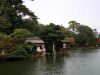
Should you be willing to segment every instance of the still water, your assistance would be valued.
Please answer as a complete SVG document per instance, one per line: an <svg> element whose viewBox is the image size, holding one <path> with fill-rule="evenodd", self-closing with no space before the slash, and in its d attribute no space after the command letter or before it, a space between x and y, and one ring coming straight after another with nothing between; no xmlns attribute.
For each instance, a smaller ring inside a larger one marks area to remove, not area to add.
<svg viewBox="0 0 100 75"><path fill-rule="evenodd" d="M51 56L38 58L34 58L33 60L29 60L17 61L0 62L0 75L100 75L100 49L97 49L93 50L79 50L70 52L70 55L69 56L65 56L59 55L55 57Z"/></svg>

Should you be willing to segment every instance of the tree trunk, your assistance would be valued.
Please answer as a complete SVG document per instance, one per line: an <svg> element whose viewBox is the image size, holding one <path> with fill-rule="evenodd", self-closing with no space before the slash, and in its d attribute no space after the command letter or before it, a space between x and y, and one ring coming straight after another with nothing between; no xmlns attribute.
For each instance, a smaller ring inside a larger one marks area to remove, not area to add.
<svg viewBox="0 0 100 75"><path fill-rule="evenodd" d="M53 52L54 56L56 53L55 49L55 45L53 43Z"/></svg>

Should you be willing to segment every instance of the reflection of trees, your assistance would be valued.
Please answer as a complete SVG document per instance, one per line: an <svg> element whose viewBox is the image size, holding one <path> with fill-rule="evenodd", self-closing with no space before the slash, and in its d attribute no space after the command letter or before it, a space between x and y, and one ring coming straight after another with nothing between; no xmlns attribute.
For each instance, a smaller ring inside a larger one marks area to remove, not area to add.
<svg viewBox="0 0 100 75"><path fill-rule="evenodd" d="M32 71L32 67L33 67L31 62L27 60L23 61L25 60L21 61L14 61L8 62L0 63L0 75L31 75Z"/></svg>
<svg viewBox="0 0 100 75"><path fill-rule="evenodd" d="M64 59L64 57L62 56L54 56L56 57L50 56L46 56L48 57L43 57L33 60L33 69L32 69L33 71L32 75L49 75L47 74L52 75L54 75L55 73L55 75L59 73L60 75L62 72L65 64Z"/></svg>
<svg viewBox="0 0 100 75"><path fill-rule="evenodd" d="M0 71L1 75L55 75L53 74L58 75L62 73L63 73L63 71L65 64L65 60L63 59L66 59L62 56L56 56L55 58L52 56L49 56L45 57L35 58L32 60L26 60L14 62L8 62L7 64L7 62L3 64L3 67L1 63L0 65Z"/></svg>

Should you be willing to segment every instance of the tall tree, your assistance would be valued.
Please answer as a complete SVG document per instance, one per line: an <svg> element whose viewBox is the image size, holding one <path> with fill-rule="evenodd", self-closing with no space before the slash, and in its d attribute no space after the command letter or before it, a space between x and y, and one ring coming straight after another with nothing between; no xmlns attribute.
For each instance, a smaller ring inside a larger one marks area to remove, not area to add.
<svg viewBox="0 0 100 75"><path fill-rule="evenodd" d="M44 30L44 32L43 30L40 36L40 38L42 38L46 43L47 50L51 52L53 51L54 45L55 45L60 41L65 38L64 37L62 30L61 32L61 26L60 25L56 25L52 23L51 22L48 26L47 24Z"/></svg>
<svg viewBox="0 0 100 75"><path fill-rule="evenodd" d="M95 37L93 31L90 27L83 25L81 25L77 28L78 32L76 39L77 43L81 46L91 46L95 45Z"/></svg>
<svg viewBox="0 0 100 75"><path fill-rule="evenodd" d="M77 32L77 27L81 24L76 22L76 21L70 21L69 24L69 30L70 28L73 32Z"/></svg>
<svg viewBox="0 0 100 75"><path fill-rule="evenodd" d="M23 17L28 16L35 22L37 22L37 16L35 16L33 12L31 12L28 8L27 9L25 5L23 5L23 1L21 0L0 0L0 17L3 17L6 21L5 20L6 23L1 24L0 22L0 26L4 25L5 27L6 25L5 24L8 22L10 23L7 23L12 25L9 25L11 26L7 25L8 26L10 27L9 28L7 27L8 29L4 32L8 33L12 32L14 29L18 28L22 28L23 26L22 27L23 23Z"/></svg>
<svg viewBox="0 0 100 75"><path fill-rule="evenodd" d="M37 28L38 24L32 20L30 19L25 19L24 22L23 28L29 30L31 32L36 33L37 32Z"/></svg>

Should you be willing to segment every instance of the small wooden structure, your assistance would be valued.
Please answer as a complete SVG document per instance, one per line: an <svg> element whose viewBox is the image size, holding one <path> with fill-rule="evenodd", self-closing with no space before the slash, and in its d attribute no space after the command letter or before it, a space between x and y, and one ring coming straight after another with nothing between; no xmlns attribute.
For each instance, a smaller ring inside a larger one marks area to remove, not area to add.
<svg viewBox="0 0 100 75"><path fill-rule="evenodd" d="M63 40L62 41L62 42L67 44L71 46L74 46L75 44L75 39L72 37L68 37Z"/></svg>
<svg viewBox="0 0 100 75"><path fill-rule="evenodd" d="M30 42L33 43L36 48L36 52L39 56L44 55L46 51L45 46L45 42L41 39L38 37L34 37L30 38L27 38L26 42Z"/></svg>
<svg viewBox="0 0 100 75"><path fill-rule="evenodd" d="M70 50L70 46L71 46L75 44L74 39L75 38L69 37L68 37L63 40L61 40L61 46L59 50L60 53L65 53L65 54Z"/></svg>

